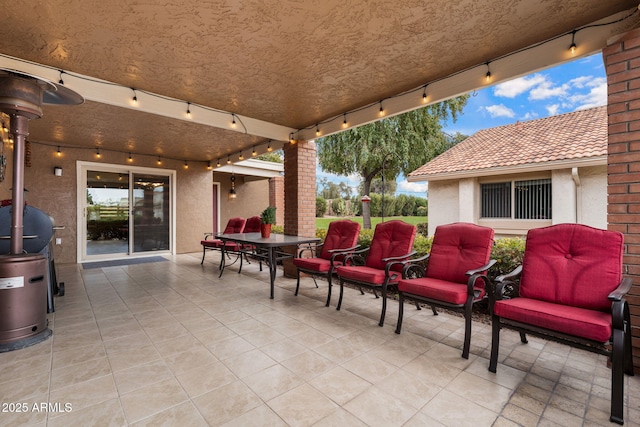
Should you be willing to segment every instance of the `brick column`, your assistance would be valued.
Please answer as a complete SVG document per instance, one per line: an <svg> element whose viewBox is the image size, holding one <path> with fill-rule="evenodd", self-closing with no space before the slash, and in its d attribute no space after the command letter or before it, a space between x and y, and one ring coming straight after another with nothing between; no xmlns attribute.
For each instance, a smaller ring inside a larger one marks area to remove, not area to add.
<svg viewBox="0 0 640 427"><path fill-rule="evenodd" d="M608 228L625 234L625 249L624 262L625 274L633 279L634 284L627 298L630 304L634 361L634 370L640 373L640 29L636 29L611 42L603 51L603 57L606 69L608 88Z"/></svg>
<svg viewBox="0 0 640 427"><path fill-rule="evenodd" d="M284 181L284 177L273 177L269 179L269 205L276 207L276 225L283 225L285 216Z"/></svg>
<svg viewBox="0 0 640 427"><path fill-rule="evenodd" d="M316 146L314 141L298 141L294 144L286 144L284 148L284 228L285 234L311 237L315 236L316 167ZM285 262L284 267L285 275L292 277L296 275L296 270L291 262Z"/></svg>

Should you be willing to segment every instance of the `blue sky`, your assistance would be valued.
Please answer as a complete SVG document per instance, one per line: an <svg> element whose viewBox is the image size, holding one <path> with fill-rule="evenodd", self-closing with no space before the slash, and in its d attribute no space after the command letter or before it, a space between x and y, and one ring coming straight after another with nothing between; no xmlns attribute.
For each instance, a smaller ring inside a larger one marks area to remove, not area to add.
<svg viewBox="0 0 640 427"><path fill-rule="evenodd" d="M594 55L551 68L473 92L462 114L455 123L451 122L444 123L444 131L451 134L459 132L469 136L482 129L510 124L520 121L527 121L607 104L607 91L606 76L601 54ZM404 177L398 177L397 194L401 193L421 196L425 195L426 183L408 183ZM317 174L319 179L325 177L334 182L346 182L356 189L360 182L359 176L344 177L328 174L318 169Z"/></svg>

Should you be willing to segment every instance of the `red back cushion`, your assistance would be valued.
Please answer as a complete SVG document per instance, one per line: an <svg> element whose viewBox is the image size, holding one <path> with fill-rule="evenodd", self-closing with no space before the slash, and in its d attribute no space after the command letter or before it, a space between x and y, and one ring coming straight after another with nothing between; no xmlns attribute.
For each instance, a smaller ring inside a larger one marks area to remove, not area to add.
<svg viewBox="0 0 640 427"><path fill-rule="evenodd" d="M623 234L617 232L598 229L578 224L560 224L553 226L530 230L527 235L522 271L520 292L521 296L535 299L594 310L610 311L611 303L607 297L618 285L622 278Z"/></svg>
<svg viewBox="0 0 640 427"><path fill-rule="evenodd" d="M245 233L249 233L260 232L260 227L262 222L260 216L254 216L247 219L244 228L242 232Z"/></svg>
<svg viewBox="0 0 640 427"><path fill-rule="evenodd" d="M435 233L426 273L427 277L463 284L467 283L466 271L480 267L488 263L491 253L493 243L494 229L469 223L455 223L436 227Z"/></svg>
<svg viewBox="0 0 640 427"><path fill-rule="evenodd" d="M236 233L242 233L244 229L246 223L246 219L239 217L234 217L236 218L231 218L228 222L226 227L224 231L224 234Z"/></svg>
<svg viewBox="0 0 640 427"><path fill-rule="evenodd" d="M390 257L401 256L411 252L416 233L416 227L399 220L393 220L387 222L381 223L376 226L374 234L366 261L368 267L379 269L385 269L386 263L381 260ZM401 265L398 265L397 270L403 269Z"/></svg>
<svg viewBox="0 0 640 427"><path fill-rule="evenodd" d="M360 224L354 221L348 220L342 220L338 221L334 221L330 223L320 256L320 258L329 259L331 258L330 250L339 249L343 249L355 246L358 239L360 228Z"/></svg>

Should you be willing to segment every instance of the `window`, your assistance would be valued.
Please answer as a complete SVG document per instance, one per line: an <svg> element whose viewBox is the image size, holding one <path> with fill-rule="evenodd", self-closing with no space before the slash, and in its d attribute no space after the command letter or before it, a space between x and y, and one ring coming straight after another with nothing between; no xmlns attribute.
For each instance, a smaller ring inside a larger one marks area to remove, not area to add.
<svg viewBox="0 0 640 427"><path fill-rule="evenodd" d="M480 184L481 218L538 219L552 219L551 198L551 179L539 179L494 183Z"/></svg>

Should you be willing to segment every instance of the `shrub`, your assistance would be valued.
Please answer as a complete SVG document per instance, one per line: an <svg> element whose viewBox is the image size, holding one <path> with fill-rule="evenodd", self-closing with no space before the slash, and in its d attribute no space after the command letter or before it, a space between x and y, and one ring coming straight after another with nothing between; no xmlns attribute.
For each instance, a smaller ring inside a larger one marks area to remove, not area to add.
<svg viewBox="0 0 640 427"><path fill-rule="evenodd" d="M409 197L404 205L402 209L402 215L405 216L410 216L414 215L415 199L415 197Z"/></svg>
<svg viewBox="0 0 640 427"><path fill-rule="evenodd" d="M338 216L342 216L346 214L346 204L344 199L338 198L337 199L333 199L331 203L331 207L334 214Z"/></svg>
<svg viewBox="0 0 640 427"><path fill-rule="evenodd" d="M420 223L416 225L418 234L426 237L427 235L428 237L428 223L426 222L424 223Z"/></svg>
<svg viewBox="0 0 640 427"><path fill-rule="evenodd" d="M428 201L424 198L419 197L415 197L415 204L414 211L416 216L427 216L428 214Z"/></svg>
<svg viewBox="0 0 640 427"><path fill-rule="evenodd" d="M316 217L320 218L324 216L326 212L327 208L327 204L326 200L322 197L316 197Z"/></svg>
<svg viewBox="0 0 640 427"><path fill-rule="evenodd" d="M416 210L416 216L428 216L428 208L425 206L418 206Z"/></svg>
<svg viewBox="0 0 640 427"><path fill-rule="evenodd" d="M492 250L491 257L497 261L488 274L492 280L496 277L510 272L515 269L518 265L521 265L524 252L525 242L525 238L515 237L511 238L502 238L496 239Z"/></svg>

